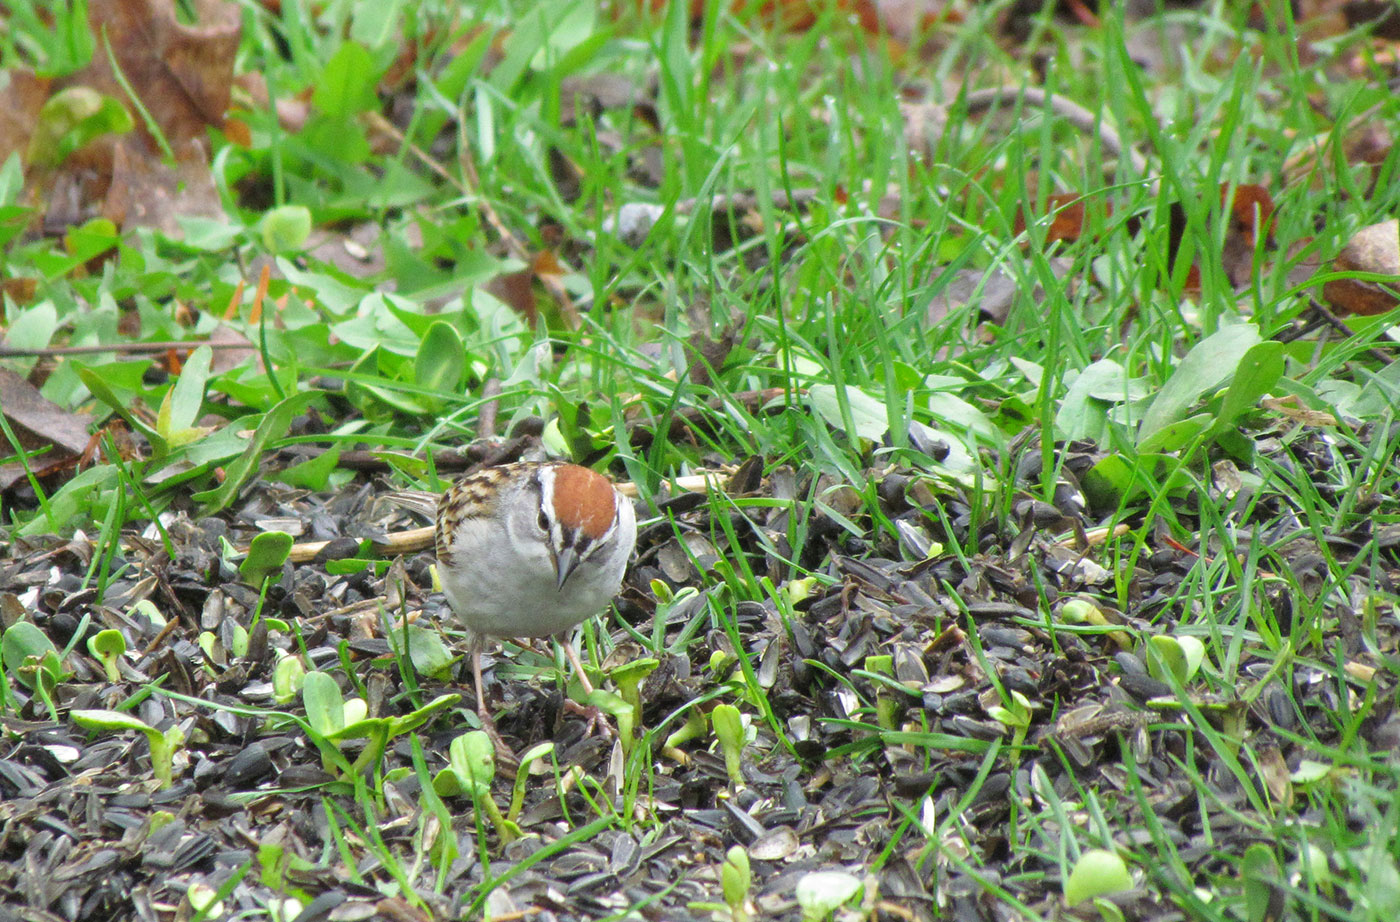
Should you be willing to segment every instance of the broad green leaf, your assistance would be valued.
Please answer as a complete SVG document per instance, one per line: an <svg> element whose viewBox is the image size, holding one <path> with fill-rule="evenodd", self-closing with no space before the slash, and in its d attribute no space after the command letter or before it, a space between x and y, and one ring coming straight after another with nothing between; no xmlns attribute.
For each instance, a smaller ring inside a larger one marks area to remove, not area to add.
<svg viewBox="0 0 1400 922"><path fill-rule="evenodd" d="M846 386L840 394L834 385L814 384L808 390L808 396L812 406L828 425L851 436L876 441L880 440L889 427L886 405L855 386ZM848 423L842 411L843 396L851 417Z"/></svg>
<svg viewBox="0 0 1400 922"><path fill-rule="evenodd" d="M414 366L415 384L427 390L455 396L461 394L461 384L466 365L465 347L461 336L453 326L445 322L438 321L429 326L420 344Z"/></svg>
<svg viewBox="0 0 1400 922"><path fill-rule="evenodd" d="M464 733L454 739L449 746L449 765L461 786L475 797L489 796L491 783L495 772L495 756L494 745L486 732L477 730Z"/></svg>
<svg viewBox="0 0 1400 922"><path fill-rule="evenodd" d="M928 396L928 407L935 423L942 428L965 429L974 436L976 441L991 446L1000 446L1006 442L1002 432L982 410L953 394L935 391Z"/></svg>
<svg viewBox="0 0 1400 922"><path fill-rule="evenodd" d="M339 119L347 119L376 107L379 72L369 51L356 41L345 41L331 57L313 91L312 100L314 106L328 117Z"/></svg>
<svg viewBox="0 0 1400 922"><path fill-rule="evenodd" d="M308 721L319 735L328 737L344 728L345 724L345 711L344 702L340 689L333 677L322 671L307 672L303 680L302 697Z"/></svg>
<svg viewBox="0 0 1400 922"><path fill-rule="evenodd" d="M407 628L407 646L414 669L422 676L442 680L448 677L451 667L458 659L444 643L441 635L438 631L416 625L412 625ZM400 636L396 630L395 637Z"/></svg>
<svg viewBox="0 0 1400 922"><path fill-rule="evenodd" d="M172 436L178 432L188 430L199 416L212 363L212 350L207 346L199 346L188 358L174 386L168 390L157 417L157 429L172 447L177 447L180 442Z"/></svg>
<svg viewBox="0 0 1400 922"><path fill-rule="evenodd" d="M234 498L245 481L256 469L268 442L283 435L294 417L304 410L318 395L314 391L291 395L267 412L247 443L244 452L229 463L225 470L225 481L215 489L194 494L193 499L205 504L204 514L208 515L225 508Z"/></svg>
<svg viewBox="0 0 1400 922"><path fill-rule="evenodd" d="M41 350L49 345L58 327L58 313L52 301L45 300L16 315L11 314L12 320L4 333L5 346L19 350Z"/></svg>
<svg viewBox="0 0 1400 922"><path fill-rule="evenodd" d="M1248 350L1240 361L1225 395L1215 424L1216 428L1232 427L1239 417L1257 405L1258 401L1272 390L1285 371L1284 344L1272 340L1259 343Z"/></svg>
<svg viewBox="0 0 1400 922"><path fill-rule="evenodd" d="M1137 447L1139 452L1145 454L1180 451L1209 429L1214 419L1210 413L1200 413L1187 418L1168 423L1147 437L1140 440Z"/></svg>
<svg viewBox="0 0 1400 922"><path fill-rule="evenodd" d="M1174 457L1156 454L1141 454L1136 457L1136 462L1121 454L1112 454L1104 457L1082 476L1081 482L1092 504L1097 507L1114 506L1121 502L1130 502L1144 494L1150 495L1163 488L1184 493L1187 487L1180 477L1172 478L1171 483L1163 483L1178 462Z"/></svg>
<svg viewBox="0 0 1400 922"><path fill-rule="evenodd" d="M326 490L330 484L332 472L336 469L340 456L340 448L334 445L307 460L270 475L272 479L297 487L314 491Z"/></svg>
<svg viewBox="0 0 1400 922"><path fill-rule="evenodd" d="M1217 387L1233 374L1248 351L1262 340L1257 328L1249 323L1225 328L1197 344L1181 361L1145 413L1138 435L1140 445L1161 429L1183 418L1192 405L1206 392Z"/></svg>
<svg viewBox="0 0 1400 922"><path fill-rule="evenodd" d="M1137 400L1144 396L1146 388L1142 379L1130 378L1120 364L1111 360L1105 359L1089 365L1072 381L1057 413L1055 425L1065 439L1090 439L1102 444L1108 441L1110 430L1108 411L1109 405Z"/></svg>
<svg viewBox="0 0 1400 922"><path fill-rule="evenodd" d="M18 676L25 685L34 687L29 677L33 674L21 669L33 662L41 662L50 655L57 656L57 648L44 632L30 621L19 621L4 631L3 635L0 639L0 659L8 674Z"/></svg>

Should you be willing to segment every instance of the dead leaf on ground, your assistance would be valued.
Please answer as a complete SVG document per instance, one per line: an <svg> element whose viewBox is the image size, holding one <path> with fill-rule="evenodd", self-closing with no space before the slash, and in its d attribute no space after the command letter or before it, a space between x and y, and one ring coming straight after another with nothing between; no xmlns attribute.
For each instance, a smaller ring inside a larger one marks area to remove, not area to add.
<svg viewBox="0 0 1400 922"><path fill-rule="evenodd" d="M0 163L5 162L12 153L19 152L23 154L27 149L41 109L52 93L52 81L48 78L39 77L27 70L9 69L9 83L0 92Z"/></svg>
<svg viewBox="0 0 1400 922"><path fill-rule="evenodd" d="M84 84L121 99L126 97L101 46L104 33L123 75L177 155L192 141L203 141L207 127L221 125L229 105L234 60L241 34L241 14L238 4L221 0L196 0L192 3L199 25L184 25L177 20L174 0L90 0L89 21L100 43L90 65L70 82ZM138 131L146 131L140 121Z"/></svg>
<svg viewBox="0 0 1400 922"><path fill-rule="evenodd" d="M1078 240L1084 234L1086 219L1093 210L1101 210L1103 220L1112 215L1113 211L1111 203L1099 197L1089 200L1077 193L1054 193L1047 196L1045 213L1051 218L1046 231L1046 242L1064 241L1071 242ZM1016 214L1013 230L1018 236L1026 229L1028 209Z"/></svg>
<svg viewBox="0 0 1400 922"><path fill-rule="evenodd" d="M49 467L55 463L78 457L86 450L90 440L88 428L92 420L85 415L71 413L49 401L25 378L7 369L0 369L0 407L14 431L22 449L29 453L48 447L52 450L30 460L30 469ZM26 474L23 463L0 464L0 490L6 489ZM14 447L7 445L4 454L9 455Z"/></svg>
<svg viewBox="0 0 1400 922"><path fill-rule="evenodd" d="M26 153L45 102L60 92L83 86L133 109L128 92L136 97L155 126L154 133L143 118L133 118L134 130L126 135L104 134L51 169L28 164L28 192L44 219L44 229L52 234L101 214L126 226L150 226L174 235L179 215L224 216L209 173L206 136L209 126L222 128L229 103L235 55L242 31L239 5L225 0L194 0L198 25L184 25L177 19L174 0L90 0L88 21L99 46L83 70L56 82L13 71L9 85L0 96L0 154ZM113 58L123 80L114 74Z"/></svg>
<svg viewBox="0 0 1400 922"><path fill-rule="evenodd" d="M1255 270L1254 254L1261 238L1266 246L1272 244L1275 208L1271 195L1264 186L1256 184L1240 184L1235 186L1225 183L1220 186L1220 200L1228 225L1219 262L1232 286L1239 288L1249 283ZM1188 223L1184 207L1179 203L1172 203L1170 210L1170 227L1168 237L1168 265L1175 264ZM1187 292L1199 292L1201 288L1201 274L1199 260L1189 268L1184 287Z"/></svg>
<svg viewBox="0 0 1400 922"><path fill-rule="evenodd" d="M1400 220L1393 219L1360 229L1341 250L1333 263L1333 270L1364 272L1393 276L1394 280L1389 284L1350 278L1326 282L1323 287L1324 298L1339 312L1367 316L1389 312L1400 302L1396 294L1400 287Z"/></svg>
<svg viewBox="0 0 1400 922"><path fill-rule="evenodd" d="M193 140L186 145L173 166L161 160L142 138L130 134L114 147L111 181L103 207L103 215L121 227L141 226L154 228L172 237L180 233L178 218L185 217L224 218L222 204L206 161L203 146Z"/></svg>

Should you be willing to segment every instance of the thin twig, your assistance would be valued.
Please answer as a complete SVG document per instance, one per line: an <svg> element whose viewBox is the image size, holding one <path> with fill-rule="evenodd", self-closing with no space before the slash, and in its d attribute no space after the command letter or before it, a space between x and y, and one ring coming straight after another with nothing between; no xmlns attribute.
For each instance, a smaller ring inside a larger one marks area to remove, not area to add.
<svg viewBox="0 0 1400 922"><path fill-rule="evenodd" d="M1309 297L1309 308L1328 325L1349 338L1356 336L1355 332L1316 298ZM1391 364L1394 359L1376 347L1370 347L1365 350L1366 354L1385 365Z"/></svg>
<svg viewBox="0 0 1400 922"><path fill-rule="evenodd" d="M139 342L116 343L101 345L66 346L54 346L35 348L0 347L0 358L91 354L108 352L127 353L162 352L173 350L192 350L203 345L215 350L224 349L250 349L248 342L218 342L194 340L189 341Z"/></svg>

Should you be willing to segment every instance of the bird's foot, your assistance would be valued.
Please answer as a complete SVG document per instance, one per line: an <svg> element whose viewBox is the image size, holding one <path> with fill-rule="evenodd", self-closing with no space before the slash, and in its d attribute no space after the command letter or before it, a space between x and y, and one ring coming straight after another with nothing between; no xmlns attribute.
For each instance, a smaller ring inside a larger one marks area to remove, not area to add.
<svg viewBox="0 0 1400 922"><path fill-rule="evenodd" d="M591 737L596 731L603 737L614 738L617 734L609 722L605 713L595 705L582 704L567 697L563 700L563 709L582 717L586 720L584 738Z"/></svg>
<svg viewBox="0 0 1400 922"><path fill-rule="evenodd" d="M494 718L488 709L480 708L477 713L483 730L491 741L495 750L495 756L497 765L511 771L518 769L520 763L518 758L500 734L495 722Z"/></svg>

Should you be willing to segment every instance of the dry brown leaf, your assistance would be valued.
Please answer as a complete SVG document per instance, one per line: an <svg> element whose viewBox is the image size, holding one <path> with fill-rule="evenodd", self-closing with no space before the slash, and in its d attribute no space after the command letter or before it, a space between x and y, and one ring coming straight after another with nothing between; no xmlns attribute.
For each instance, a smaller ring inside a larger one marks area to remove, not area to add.
<svg viewBox="0 0 1400 922"><path fill-rule="evenodd" d="M111 182L102 209L103 215L121 227L143 226L153 228L172 236L179 233L178 218L194 216L218 219L225 217L220 199L205 158L203 145L194 141L186 142L173 167L162 161L143 138L129 134L116 144L113 153Z"/></svg>
<svg viewBox="0 0 1400 922"><path fill-rule="evenodd" d="M44 398L27 379L7 369L0 368L0 405L22 448L30 452L49 446L51 451L30 461L30 468L43 468L80 456L86 449L90 440L88 429L92 419L84 415L71 413ZM19 463L0 465L0 490L6 489L25 474L24 466Z"/></svg>
<svg viewBox="0 0 1400 922"><path fill-rule="evenodd" d="M51 94L52 82L49 78L41 78L26 70L12 69L8 71L9 82L0 93L0 163L5 162L12 153L19 152L22 156L27 150L40 110Z"/></svg>
<svg viewBox="0 0 1400 922"><path fill-rule="evenodd" d="M127 96L115 77L100 38L105 35L123 75L178 156L193 141L203 141L208 126L221 126L229 103L234 60L241 33L241 16L238 4L221 0L197 0L193 3L200 25L188 26L177 21L174 0L90 0L89 20L100 43L90 65L71 80L124 100ZM145 132L144 125L138 120L138 131Z"/></svg>

